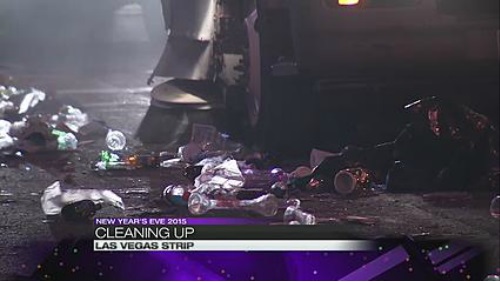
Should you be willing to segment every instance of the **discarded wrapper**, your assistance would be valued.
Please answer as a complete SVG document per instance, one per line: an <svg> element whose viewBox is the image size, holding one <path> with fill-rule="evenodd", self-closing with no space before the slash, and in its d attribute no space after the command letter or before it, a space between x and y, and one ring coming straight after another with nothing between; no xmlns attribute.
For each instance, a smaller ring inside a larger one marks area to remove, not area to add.
<svg viewBox="0 0 500 282"><path fill-rule="evenodd" d="M40 102L44 101L47 95L43 92L34 88L30 88L32 89L26 94L25 95L22 101L19 106L19 110L18 112L19 114L23 114L27 113L29 109L33 108Z"/></svg>
<svg viewBox="0 0 500 282"><path fill-rule="evenodd" d="M112 206L121 209L125 209L125 206L121 198L113 192L109 190L85 189L62 189L60 181L55 181L53 184L46 188L41 198L42 209L46 215L56 215L60 214L62 209L66 206L80 201L89 200L97 204L104 206Z"/></svg>
<svg viewBox="0 0 500 282"><path fill-rule="evenodd" d="M315 216L309 213L307 213L301 210L301 208L295 205L290 205L292 206L287 207L284 213L283 219L285 223L295 225L314 225L316 224L316 220Z"/></svg>
<svg viewBox="0 0 500 282"><path fill-rule="evenodd" d="M4 120L0 120L0 150L1 150L12 147L14 144L14 139L9 135L12 125L13 124L8 121Z"/></svg>
<svg viewBox="0 0 500 282"><path fill-rule="evenodd" d="M0 150L7 149L7 148L11 148L14 144L14 139L9 135L4 133L0 133Z"/></svg>
<svg viewBox="0 0 500 282"><path fill-rule="evenodd" d="M80 109L67 105L62 107L59 113L55 118L62 123L69 129L75 133L79 133L80 129L90 123L88 115L85 113L83 113Z"/></svg>
<svg viewBox="0 0 500 282"><path fill-rule="evenodd" d="M228 158L225 156L215 156L217 157L206 158L202 160L195 164L195 166L201 166L204 168L204 172L205 171L210 168L214 168L219 165L225 162Z"/></svg>
<svg viewBox="0 0 500 282"><path fill-rule="evenodd" d="M172 159L163 161L160 163L160 167L167 168L183 168L187 165L183 162L182 162L180 158L176 158Z"/></svg>
<svg viewBox="0 0 500 282"><path fill-rule="evenodd" d="M242 173L239 168L237 161L233 160L227 160L221 164L214 167L211 166L211 164L207 164L207 168L204 167L202 170L202 174L195 179L194 187L196 187L193 192L202 194L209 193L219 189L227 189L229 190L243 187L245 183L245 179Z"/></svg>
<svg viewBox="0 0 500 282"><path fill-rule="evenodd" d="M57 143L58 147L57 149L61 151L72 150L76 150L78 146L78 140L74 134L61 131L57 130L53 130L52 133L53 135L57 136Z"/></svg>
<svg viewBox="0 0 500 282"><path fill-rule="evenodd" d="M12 126L12 123L8 121L4 120L0 120L0 134L9 134L10 130Z"/></svg>

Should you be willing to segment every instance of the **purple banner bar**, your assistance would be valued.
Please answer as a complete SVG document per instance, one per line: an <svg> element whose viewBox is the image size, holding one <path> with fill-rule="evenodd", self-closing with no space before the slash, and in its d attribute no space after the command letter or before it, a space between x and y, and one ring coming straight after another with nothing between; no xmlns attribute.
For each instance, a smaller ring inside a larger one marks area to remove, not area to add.
<svg viewBox="0 0 500 282"><path fill-rule="evenodd" d="M271 221L261 218L218 218L214 217L210 218L203 218L188 218L188 224L191 225L267 225Z"/></svg>
<svg viewBox="0 0 500 282"><path fill-rule="evenodd" d="M94 218L94 225L267 225L271 221L261 218L230 218L208 217L194 217L190 218Z"/></svg>

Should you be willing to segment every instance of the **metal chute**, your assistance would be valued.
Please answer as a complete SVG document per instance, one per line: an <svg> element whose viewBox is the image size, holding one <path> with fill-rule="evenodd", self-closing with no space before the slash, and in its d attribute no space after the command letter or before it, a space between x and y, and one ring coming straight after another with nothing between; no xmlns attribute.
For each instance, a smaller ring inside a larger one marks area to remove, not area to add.
<svg viewBox="0 0 500 282"><path fill-rule="evenodd" d="M212 67L213 55L213 39L215 31L215 23L214 19L216 8L216 0L163 0L162 3L166 27L168 31L168 40L162 56L154 71L153 76L170 77L194 80L202 80L211 79L213 75Z"/></svg>

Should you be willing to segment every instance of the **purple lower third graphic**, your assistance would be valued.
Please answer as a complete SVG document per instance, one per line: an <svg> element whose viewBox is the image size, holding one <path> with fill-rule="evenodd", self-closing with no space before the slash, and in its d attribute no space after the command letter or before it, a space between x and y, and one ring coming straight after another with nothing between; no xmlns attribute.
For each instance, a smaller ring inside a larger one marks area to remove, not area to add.
<svg viewBox="0 0 500 282"><path fill-rule="evenodd" d="M149 254L163 263L165 271L161 274L161 279L166 280L271 280L292 280L296 281L307 280L328 280L333 281L345 276L350 272L360 267L365 260L371 260L378 256L375 252L198 252L194 253L160 252Z"/></svg>
<svg viewBox="0 0 500 282"><path fill-rule="evenodd" d="M42 261L31 278L35 280L43 279L66 280L102 280L179 280L204 281L222 280L231 281L249 280L259 281L263 280L300 281L372 280L376 279L391 280L441 280L484 279L488 273L473 271L479 260L475 253L467 251L441 264L442 270L449 270L446 276L440 275L430 267L432 263L418 260L419 253L426 257L425 252L409 253L415 245L406 246L395 242L386 247L379 246L378 250L367 251L311 252L306 251L282 252L203 251L189 252L166 251L142 252L93 252L92 242L82 241L78 242L66 241L56 247L53 252ZM461 273L457 271L453 272L457 264L467 266L467 272Z"/></svg>
<svg viewBox="0 0 500 282"><path fill-rule="evenodd" d="M370 280L389 270L403 262L408 258L408 254L402 246L400 246L393 249L372 261L368 263L362 267L354 271L340 279L342 281L363 281Z"/></svg>
<svg viewBox="0 0 500 282"><path fill-rule="evenodd" d="M470 244L460 241L458 242L452 242L443 246L433 250L428 253L428 256L433 265L436 265L455 255L471 246Z"/></svg>
<svg viewBox="0 0 500 282"><path fill-rule="evenodd" d="M475 249L472 249L452 259L438 267L437 270L438 271L443 274L448 272L458 266L463 264L473 258L479 254L479 251Z"/></svg>

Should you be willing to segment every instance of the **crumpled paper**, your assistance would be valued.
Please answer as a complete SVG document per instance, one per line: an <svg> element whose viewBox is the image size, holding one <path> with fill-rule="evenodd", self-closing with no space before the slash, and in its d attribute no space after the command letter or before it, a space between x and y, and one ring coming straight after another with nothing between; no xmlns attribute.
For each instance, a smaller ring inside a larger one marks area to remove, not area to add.
<svg viewBox="0 0 500 282"><path fill-rule="evenodd" d="M14 141L12 137L9 134L10 131L12 126L12 123L8 121L4 120L0 120L0 150L7 148L8 148L14 145Z"/></svg>
<svg viewBox="0 0 500 282"><path fill-rule="evenodd" d="M212 169L214 169L218 166L222 164L226 161L228 160L232 160L232 159L225 156L218 156L214 157L208 158L202 160L195 164L195 166L202 166L203 168L201 172L202 174Z"/></svg>
<svg viewBox="0 0 500 282"><path fill-rule="evenodd" d="M26 94L21 103L19 107L19 109L18 113L21 114L25 114L29 109L34 107L40 102L44 101L47 95L43 92L34 88L32 88L30 92Z"/></svg>
<svg viewBox="0 0 500 282"><path fill-rule="evenodd" d="M60 181L56 181L45 190L41 198L42 209L46 215L56 215L60 214L63 207L70 204L85 200L91 200L96 204L100 204L103 206L112 206L121 209L125 209L125 205L120 197L110 190L84 189L62 189Z"/></svg>
<svg viewBox="0 0 500 282"><path fill-rule="evenodd" d="M9 134L10 130L12 126L12 123L8 121L4 120L0 120L0 134Z"/></svg>
<svg viewBox="0 0 500 282"><path fill-rule="evenodd" d="M245 179L238 165L238 161L230 159L214 167L212 163L208 163L203 167L202 172L195 180L193 193L209 194L217 190L221 190L221 189L230 191L235 189L242 188L245 183Z"/></svg>
<svg viewBox="0 0 500 282"><path fill-rule="evenodd" d="M72 132L78 133L80 129L90 123L88 115L79 109L69 105L67 105L62 107L58 115L54 116L59 120L60 119L65 126L69 128Z"/></svg>

